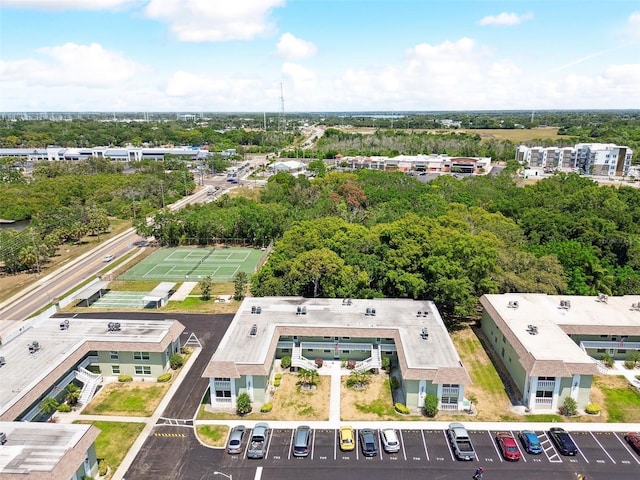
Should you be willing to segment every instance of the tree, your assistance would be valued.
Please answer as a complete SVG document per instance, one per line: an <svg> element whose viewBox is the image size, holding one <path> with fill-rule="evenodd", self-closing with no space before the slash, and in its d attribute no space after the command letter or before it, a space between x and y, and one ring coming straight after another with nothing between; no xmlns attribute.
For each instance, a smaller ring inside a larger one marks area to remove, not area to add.
<svg viewBox="0 0 640 480"><path fill-rule="evenodd" d="M346 383L348 387L359 388L363 388L370 383L371 377L371 371L365 371L353 370L350 374L348 378Z"/></svg>
<svg viewBox="0 0 640 480"><path fill-rule="evenodd" d="M245 296L245 293L248 282L248 275L242 271L238 271L234 277L234 284L235 288L234 299L238 301L242 300Z"/></svg>
<svg viewBox="0 0 640 480"><path fill-rule="evenodd" d="M66 395L65 400L69 405L73 405L77 404L81 394L81 390L79 386L74 383L69 383L65 389Z"/></svg>
<svg viewBox="0 0 640 480"><path fill-rule="evenodd" d="M432 418L437 414L438 408L438 399L437 395L433 394L426 394L424 401L424 411L426 416Z"/></svg>
<svg viewBox="0 0 640 480"><path fill-rule="evenodd" d="M203 279L199 284L201 291L201 297L200 295L201 300L206 301L210 300L213 286L213 281L211 275L206 275Z"/></svg>
<svg viewBox="0 0 640 480"><path fill-rule="evenodd" d="M300 378L300 382L303 386L310 387L316 385L319 377L319 373L314 369L300 369L298 373L298 377Z"/></svg>
<svg viewBox="0 0 640 480"><path fill-rule="evenodd" d="M176 370L181 367L184 363L184 357L177 353L173 353L170 357L169 361L170 365L173 370Z"/></svg>
<svg viewBox="0 0 640 480"><path fill-rule="evenodd" d="M236 403L236 411L238 415L244 415L250 413L252 410L252 404L249 394L244 392L237 396Z"/></svg>
<svg viewBox="0 0 640 480"><path fill-rule="evenodd" d="M46 397L40 402L39 407L42 412L49 415L55 412L59 406L59 402L53 397Z"/></svg>

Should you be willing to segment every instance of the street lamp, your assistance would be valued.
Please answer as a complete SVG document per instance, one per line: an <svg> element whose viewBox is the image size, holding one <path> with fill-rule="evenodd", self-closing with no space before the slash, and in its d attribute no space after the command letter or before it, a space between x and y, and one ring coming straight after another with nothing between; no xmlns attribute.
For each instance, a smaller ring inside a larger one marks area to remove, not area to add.
<svg viewBox="0 0 640 480"><path fill-rule="evenodd" d="M230 480L232 480L232 475L229 475L218 471L214 471L213 474L216 475L221 475L225 477Z"/></svg>

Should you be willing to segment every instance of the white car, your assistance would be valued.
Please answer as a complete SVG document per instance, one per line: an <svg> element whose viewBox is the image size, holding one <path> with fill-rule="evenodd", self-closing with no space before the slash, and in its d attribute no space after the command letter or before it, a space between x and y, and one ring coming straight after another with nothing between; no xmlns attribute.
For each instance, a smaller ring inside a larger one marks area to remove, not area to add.
<svg viewBox="0 0 640 480"><path fill-rule="evenodd" d="M399 452L400 448L400 443L398 439L397 435L394 429L382 429L381 432L381 439L384 450L388 453L394 453Z"/></svg>
<svg viewBox="0 0 640 480"><path fill-rule="evenodd" d="M111 262L115 257L115 256L110 254L103 257L103 262Z"/></svg>

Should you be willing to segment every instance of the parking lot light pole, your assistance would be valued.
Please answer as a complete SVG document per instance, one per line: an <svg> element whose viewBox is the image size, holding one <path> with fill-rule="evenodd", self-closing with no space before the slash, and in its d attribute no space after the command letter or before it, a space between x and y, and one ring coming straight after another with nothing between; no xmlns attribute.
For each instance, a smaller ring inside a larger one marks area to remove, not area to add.
<svg viewBox="0 0 640 480"><path fill-rule="evenodd" d="M213 474L216 475L221 475L225 477L229 480L232 480L232 475L229 475L219 471L214 471Z"/></svg>

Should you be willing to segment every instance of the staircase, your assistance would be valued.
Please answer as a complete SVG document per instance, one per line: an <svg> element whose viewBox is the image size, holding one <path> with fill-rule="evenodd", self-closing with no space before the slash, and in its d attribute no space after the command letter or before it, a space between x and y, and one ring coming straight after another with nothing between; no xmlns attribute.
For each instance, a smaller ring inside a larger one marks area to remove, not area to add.
<svg viewBox="0 0 640 480"><path fill-rule="evenodd" d="M376 346L372 346L371 351L371 357L360 362L358 362L354 368L355 371L364 372L373 369L380 369L382 365L381 361L381 357L380 346L378 345Z"/></svg>
<svg viewBox="0 0 640 480"><path fill-rule="evenodd" d="M302 350L300 346L294 344L292 350L291 361L291 365L294 367L301 368L307 370L317 370L317 367L314 362L302 356L301 350Z"/></svg>
<svg viewBox="0 0 640 480"><path fill-rule="evenodd" d="M83 387L78 402L81 404L86 405L92 398L96 390L102 381L102 375L92 373L83 367L79 367L76 371L76 379L83 383Z"/></svg>

